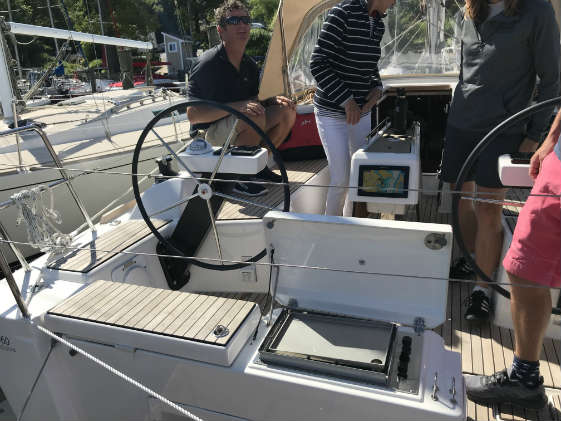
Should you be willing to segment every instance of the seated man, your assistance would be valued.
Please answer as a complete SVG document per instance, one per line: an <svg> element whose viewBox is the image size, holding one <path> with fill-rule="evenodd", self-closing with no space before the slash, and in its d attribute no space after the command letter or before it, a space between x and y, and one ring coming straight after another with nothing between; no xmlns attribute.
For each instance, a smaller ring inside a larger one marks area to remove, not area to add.
<svg viewBox="0 0 561 421"><path fill-rule="evenodd" d="M275 146L279 146L285 139L292 128L296 117L295 106L289 99L281 96L269 99L264 107L257 99L259 80L259 70L255 62L244 54L250 31L250 19L247 7L239 0L227 0L214 12L221 40L221 44L205 52L194 66L190 75L188 87L188 97L192 99L206 99L226 104L243 113L265 131ZM234 126L235 117L224 111L211 107L197 106L187 108L187 115L193 130L206 130L206 140L216 146L221 146ZM237 134L234 145L260 145L261 137L244 122L240 121L236 128ZM248 183L237 183L233 190L249 196L259 196L266 193L267 189L263 185ZM256 177L276 182L282 181L280 176L265 168Z"/></svg>

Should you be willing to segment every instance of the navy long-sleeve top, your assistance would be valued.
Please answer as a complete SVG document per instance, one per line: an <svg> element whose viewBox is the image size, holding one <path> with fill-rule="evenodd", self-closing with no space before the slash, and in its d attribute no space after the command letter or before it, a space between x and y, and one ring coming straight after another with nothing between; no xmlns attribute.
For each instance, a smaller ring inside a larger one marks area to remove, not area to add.
<svg viewBox="0 0 561 421"><path fill-rule="evenodd" d="M385 28L384 24L380 16L369 17L366 0L344 0L331 9L324 23L310 62L310 70L316 81L317 87L314 99L314 104L320 114L336 117L340 117L345 115L344 105L349 98L354 98L358 105L362 106L366 101L366 97L371 89L382 84L378 70L378 63L381 52L380 44Z"/></svg>
<svg viewBox="0 0 561 421"><path fill-rule="evenodd" d="M536 101L540 102L558 96L559 92L559 61L560 49L559 32L552 6L545 0L521 0L519 4L519 12L512 16L506 16L503 12L486 20L482 23L477 23L470 19L464 20L462 38L462 63L459 82L455 90L447 124L459 129L487 131L508 117L528 106L533 97L537 76L539 80ZM551 115L551 109L531 116L525 127L517 126L511 130L526 131L526 136L538 142L541 138Z"/></svg>

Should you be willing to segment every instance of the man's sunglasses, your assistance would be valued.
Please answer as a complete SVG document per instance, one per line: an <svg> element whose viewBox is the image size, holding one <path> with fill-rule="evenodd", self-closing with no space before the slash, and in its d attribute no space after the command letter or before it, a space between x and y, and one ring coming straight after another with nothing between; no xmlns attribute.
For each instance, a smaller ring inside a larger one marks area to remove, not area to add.
<svg viewBox="0 0 561 421"><path fill-rule="evenodd" d="M230 16L230 17L222 19L221 25L238 25L241 23L248 25L252 22L250 16Z"/></svg>

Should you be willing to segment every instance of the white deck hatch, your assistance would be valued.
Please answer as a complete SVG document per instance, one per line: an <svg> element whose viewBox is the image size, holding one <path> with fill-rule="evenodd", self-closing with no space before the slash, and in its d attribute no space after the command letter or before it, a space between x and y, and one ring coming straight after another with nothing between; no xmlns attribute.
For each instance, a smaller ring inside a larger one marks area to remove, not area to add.
<svg viewBox="0 0 561 421"><path fill-rule="evenodd" d="M280 264L277 283L272 287L278 302L288 307L414 326L416 318L422 318L427 328L436 327L445 321L448 285L448 273L452 247L452 229L449 225L383 220L351 218L305 214L290 214L274 211L266 214L264 218L266 240L274 263Z"/></svg>

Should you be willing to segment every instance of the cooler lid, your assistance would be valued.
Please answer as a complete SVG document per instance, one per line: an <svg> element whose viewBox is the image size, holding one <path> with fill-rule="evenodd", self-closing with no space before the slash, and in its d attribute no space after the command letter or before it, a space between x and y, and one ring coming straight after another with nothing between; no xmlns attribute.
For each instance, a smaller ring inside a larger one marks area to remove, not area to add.
<svg viewBox="0 0 561 421"><path fill-rule="evenodd" d="M276 299L281 305L336 314L414 325L416 317L424 318L426 328L436 327L445 321L448 286L448 276L452 245L452 228L448 225L360 218L350 218L320 215L287 213L273 211L266 214L264 218L266 240L274 263L280 264L277 283L274 270L272 291L276 291Z"/></svg>

